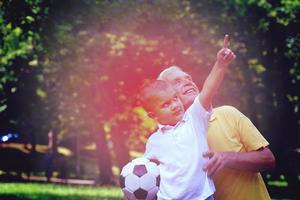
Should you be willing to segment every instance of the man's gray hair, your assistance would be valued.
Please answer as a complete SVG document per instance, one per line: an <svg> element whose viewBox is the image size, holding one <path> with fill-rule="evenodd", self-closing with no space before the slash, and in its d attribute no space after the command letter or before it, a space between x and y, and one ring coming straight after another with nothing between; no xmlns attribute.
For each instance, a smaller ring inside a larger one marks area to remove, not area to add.
<svg viewBox="0 0 300 200"><path fill-rule="evenodd" d="M164 80L164 76L170 72L170 71L177 70L184 71L179 67L174 65L172 66L171 66L165 69L158 75L157 80Z"/></svg>

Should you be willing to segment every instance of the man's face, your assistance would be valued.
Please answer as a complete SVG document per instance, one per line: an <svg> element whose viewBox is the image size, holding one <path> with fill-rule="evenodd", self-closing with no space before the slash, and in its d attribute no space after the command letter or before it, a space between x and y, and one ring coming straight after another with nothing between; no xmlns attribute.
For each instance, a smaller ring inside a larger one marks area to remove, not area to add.
<svg viewBox="0 0 300 200"><path fill-rule="evenodd" d="M185 109L187 109L193 102L195 98L199 93L199 89L193 81L191 77L191 76L184 72L179 69L173 69L164 74L162 78L162 79L172 85L183 104Z"/></svg>
<svg viewBox="0 0 300 200"><path fill-rule="evenodd" d="M157 93L158 94L152 96L148 99L151 103L151 114L153 118L157 120L160 124L167 125L175 125L178 121L182 119L184 113L184 109L182 103L178 97L174 89L170 86L166 91L161 91Z"/></svg>

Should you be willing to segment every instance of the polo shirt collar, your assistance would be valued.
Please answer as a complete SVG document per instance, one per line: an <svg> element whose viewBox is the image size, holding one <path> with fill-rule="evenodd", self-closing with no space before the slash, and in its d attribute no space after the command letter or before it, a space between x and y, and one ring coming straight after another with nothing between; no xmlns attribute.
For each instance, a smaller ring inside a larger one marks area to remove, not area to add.
<svg viewBox="0 0 300 200"><path fill-rule="evenodd" d="M158 128L162 133L166 133L165 132L175 128L178 127L179 124L181 123L185 123L187 121L187 117L185 113L183 117L183 118L177 122L174 126L168 125L163 125L159 123L158 124Z"/></svg>
<svg viewBox="0 0 300 200"><path fill-rule="evenodd" d="M215 112L212 112L209 122L215 121L214 120L218 117L213 113Z"/></svg>

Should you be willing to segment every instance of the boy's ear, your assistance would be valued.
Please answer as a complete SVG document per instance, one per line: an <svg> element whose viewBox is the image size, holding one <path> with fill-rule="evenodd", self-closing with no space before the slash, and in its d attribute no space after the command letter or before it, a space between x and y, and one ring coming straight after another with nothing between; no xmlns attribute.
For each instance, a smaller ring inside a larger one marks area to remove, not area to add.
<svg viewBox="0 0 300 200"><path fill-rule="evenodd" d="M155 119L156 119L154 113L150 112L147 113L150 118Z"/></svg>

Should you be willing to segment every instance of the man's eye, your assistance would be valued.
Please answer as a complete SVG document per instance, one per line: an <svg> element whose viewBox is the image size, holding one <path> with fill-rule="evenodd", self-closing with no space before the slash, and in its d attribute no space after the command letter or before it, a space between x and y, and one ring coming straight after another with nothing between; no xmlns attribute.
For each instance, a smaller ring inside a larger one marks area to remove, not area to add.
<svg viewBox="0 0 300 200"><path fill-rule="evenodd" d="M189 76L187 76L186 79L190 81L192 81L192 78Z"/></svg>

